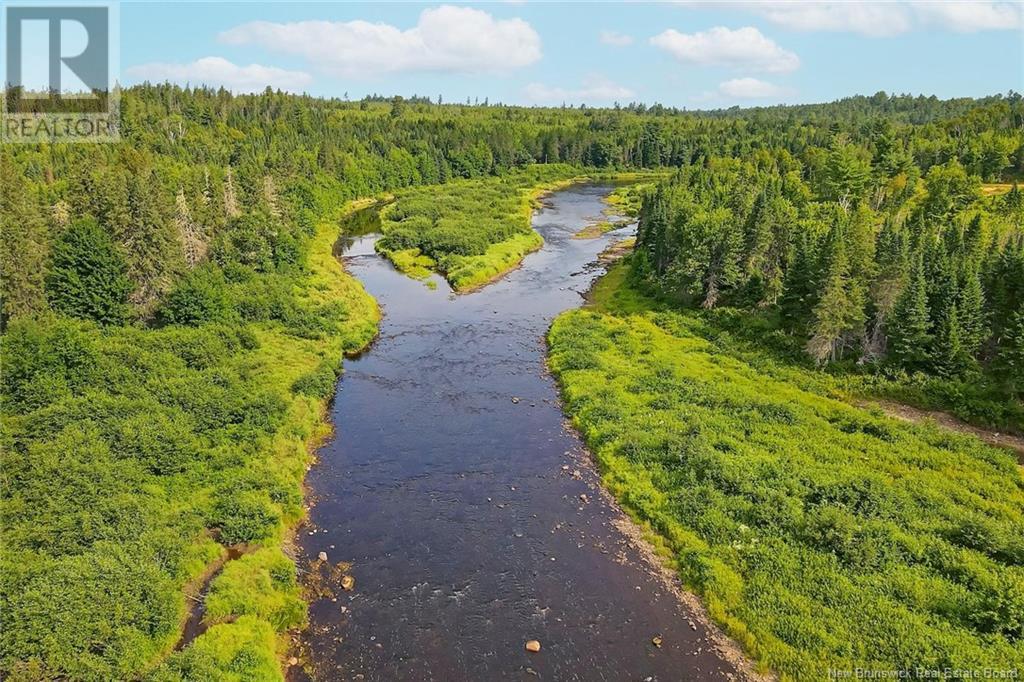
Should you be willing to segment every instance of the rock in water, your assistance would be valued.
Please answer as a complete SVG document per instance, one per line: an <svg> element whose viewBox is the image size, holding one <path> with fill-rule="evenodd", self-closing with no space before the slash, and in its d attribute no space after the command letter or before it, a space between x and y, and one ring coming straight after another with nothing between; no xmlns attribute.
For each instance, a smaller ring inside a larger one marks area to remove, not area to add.
<svg viewBox="0 0 1024 682"><path fill-rule="evenodd" d="M528 640L525 645L525 649L530 652L539 652L541 648L541 643L537 640Z"/></svg>
<svg viewBox="0 0 1024 682"><path fill-rule="evenodd" d="M341 581L341 585L344 590L349 591L354 588L355 580L353 576L345 575Z"/></svg>
<svg viewBox="0 0 1024 682"><path fill-rule="evenodd" d="M319 561L324 562L328 561L328 557L326 552L321 551L320 553L319 551L318 557Z"/></svg>

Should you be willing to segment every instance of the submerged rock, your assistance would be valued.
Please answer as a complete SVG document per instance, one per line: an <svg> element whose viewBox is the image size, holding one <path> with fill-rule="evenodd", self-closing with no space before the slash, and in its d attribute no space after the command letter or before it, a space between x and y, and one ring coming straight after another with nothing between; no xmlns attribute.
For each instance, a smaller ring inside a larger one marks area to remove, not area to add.
<svg viewBox="0 0 1024 682"><path fill-rule="evenodd" d="M537 640L528 640L525 645L525 649L530 652L539 652L541 648L541 643Z"/></svg>

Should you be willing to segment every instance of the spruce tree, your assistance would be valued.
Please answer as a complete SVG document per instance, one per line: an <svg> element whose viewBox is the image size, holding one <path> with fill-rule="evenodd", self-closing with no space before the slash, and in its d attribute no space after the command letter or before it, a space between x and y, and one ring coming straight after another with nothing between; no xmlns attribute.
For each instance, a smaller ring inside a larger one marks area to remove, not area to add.
<svg viewBox="0 0 1024 682"><path fill-rule="evenodd" d="M1010 318L999 344L999 353L996 363L1001 378L1012 395L1021 396L1024 392L1024 307L1020 307Z"/></svg>
<svg viewBox="0 0 1024 682"><path fill-rule="evenodd" d="M831 232L827 240L824 255L826 266L820 297L813 311L810 329L811 337L806 346L807 353L818 363L833 362L839 360L850 341L863 331L863 299L859 294L850 274L849 260L846 252L845 231L838 224Z"/></svg>
<svg viewBox="0 0 1024 682"><path fill-rule="evenodd" d="M958 299L958 307L960 327L960 337L965 353L976 358L988 336L988 328L985 311L984 291L976 267L969 263L963 276L963 280Z"/></svg>
<svg viewBox="0 0 1024 682"><path fill-rule="evenodd" d="M972 359L962 343L961 328L956 301L952 300L940 319L935 332L932 360L934 368L940 375L948 377L958 376L971 367Z"/></svg>
<svg viewBox="0 0 1024 682"><path fill-rule="evenodd" d="M784 324L789 330L802 335L816 301L814 293L815 284L815 256L810 235L805 229L794 242L790 262L785 274L783 292L780 303L781 314Z"/></svg>
<svg viewBox="0 0 1024 682"><path fill-rule="evenodd" d="M893 364L909 371L924 370L929 368L932 326L929 314L923 259L920 251L913 260L906 284L896 304L888 328L888 357Z"/></svg>
<svg viewBox="0 0 1024 682"><path fill-rule="evenodd" d="M46 278L47 295L53 308L69 316L93 320L102 324L121 324L127 319L129 310L126 301L133 285L127 276L127 266L124 258L111 238L93 218L86 218L75 222L59 237L52 249L51 266Z"/></svg>
<svg viewBox="0 0 1024 682"><path fill-rule="evenodd" d="M0 287L0 329L12 318L37 314L46 308L44 277L47 254L47 230L35 198L29 191L28 183L5 153L0 158L0 218Z"/></svg>

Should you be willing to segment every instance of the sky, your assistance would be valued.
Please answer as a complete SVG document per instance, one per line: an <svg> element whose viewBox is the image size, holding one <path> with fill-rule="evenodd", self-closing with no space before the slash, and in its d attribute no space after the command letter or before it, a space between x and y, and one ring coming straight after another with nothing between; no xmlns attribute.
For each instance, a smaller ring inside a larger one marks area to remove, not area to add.
<svg viewBox="0 0 1024 682"><path fill-rule="evenodd" d="M183 3L122 2L120 6L121 82L163 81L224 86L236 92L260 91L267 86L321 96L360 98L367 94L441 96L447 102L473 100L529 105L658 103L690 109L831 101L846 96L881 91L953 97L978 96L1024 90L1024 4L1013 2L671 2L659 3L501 2L454 4L418 3Z"/></svg>

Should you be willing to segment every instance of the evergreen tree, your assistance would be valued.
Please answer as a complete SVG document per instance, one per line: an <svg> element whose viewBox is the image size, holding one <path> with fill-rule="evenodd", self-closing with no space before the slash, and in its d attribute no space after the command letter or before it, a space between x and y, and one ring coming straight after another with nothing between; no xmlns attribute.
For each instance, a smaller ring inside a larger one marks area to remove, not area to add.
<svg viewBox="0 0 1024 682"><path fill-rule="evenodd" d="M960 329L960 340L966 354L976 358L988 336L988 327L986 318L984 294L980 278L974 265L969 263L963 277L963 282L959 293L958 306Z"/></svg>
<svg viewBox="0 0 1024 682"><path fill-rule="evenodd" d="M128 317L127 301L132 285L128 277L125 259L105 230L92 217L75 221L60 237L53 246L49 271L46 278L47 295L54 309L73 317L92 320L104 324L122 324Z"/></svg>
<svg viewBox="0 0 1024 682"><path fill-rule="evenodd" d="M1010 319L1000 343L997 365L1002 380L1012 394L1019 396L1024 395L1024 306L1013 314Z"/></svg>
<svg viewBox="0 0 1024 682"><path fill-rule="evenodd" d="M130 276L135 286L133 297L135 302L145 307L155 303L158 298L170 285L174 275L184 268L184 252L171 221L166 218L159 199L165 195L151 171L147 169L130 175L127 183L128 223L120 237L127 255Z"/></svg>
<svg viewBox="0 0 1024 682"><path fill-rule="evenodd" d="M815 256L810 235L804 230L795 241L788 269L786 271L782 296L780 303L782 319L787 327L801 334L810 317L811 311L816 303L815 288Z"/></svg>
<svg viewBox="0 0 1024 682"><path fill-rule="evenodd" d="M826 193L829 198L839 202L844 205L848 205L863 197L867 189L870 178L871 168L870 163L863 157L860 149L854 145L841 141L837 141L829 153L825 169L825 183Z"/></svg>
<svg viewBox="0 0 1024 682"><path fill-rule="evenodd" d="M971 367L972 360L962 341L962 329L955 300L951 300L947 308L940 319L935 331L934 345L932 355L932 361L935 369L940 375L948 377L958 376Z"/></svg>
<svg viewBox="0 0 1024 682"><path fill-rule="evenodd" d="M44 283L48 241L45 222L23 176L5 153L0 158L0 220L0 325L2 329L10 319L38 314L47 307Z"/></svg>
<svg viewBox="0 0 1024 682"><path fill-rule="evenodd" d="M919 252L913 260L904 290L897 301L888 329L888 355L893 364L910 371L920 370L924 371L929 368L932 333L932 326L929 314L923 259Z"/></svg>
<svg viewBox="0 0 1024 682"><path fill-rule="evenodd" d="M826 241L824 255L826 266L821 292L817 304L813 309L809 340L806 347L808 354L819 364L839 360L853 339L863 333L863 300L850 274L845 241L845 232L838 224L830 233Z"/></svg>

